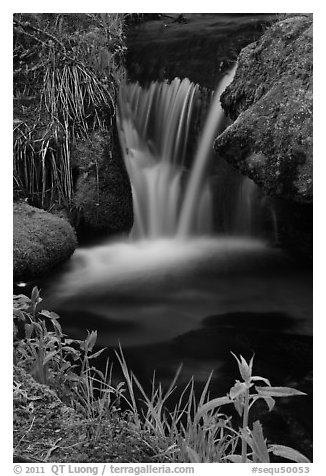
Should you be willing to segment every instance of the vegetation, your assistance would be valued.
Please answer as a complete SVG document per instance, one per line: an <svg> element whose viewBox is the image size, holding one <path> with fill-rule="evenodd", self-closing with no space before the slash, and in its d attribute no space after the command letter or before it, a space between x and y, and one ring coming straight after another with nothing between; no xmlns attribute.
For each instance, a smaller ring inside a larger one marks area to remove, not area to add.
<svg viewBox="0 0 326 476"><path fill-rule="evenodd" d="M14 187L15 197L28 198L31 204L48 209L57 203L70 211L73 204L73 182L71 156L72 149L79 138L87 139L93 130L103 129L111 134L115 109L117 89L123 73L122 58L124 50L122 24L123 26L123 14L102 13L104 14L14 14Z"/></svg>
<svg viewBox="0 0 326 476"><path fill-rule="evenodd" d="M62 461L105 461L138 462L150 461L171 463L230 462L270 462L272 455L296 462L310 462L307 458L292 448L275 444L267 444L260 421L255 421L249 427L249 415L253 405L259 400L264 400L271 412L275 404L275 398L304 395L301 391L284 387L273 387L266 378L253 375L253 356L248 363L243 357L235 357L241 377L225 396L211 399L209 395L210 377L197 401L193 379L185 387L175 407L171 410L168 401L175 390L180 368L167 391L153 379L151 395L147 395L137 378L129 369L121 349L117 355L125 381L113 386L112 367L108 361L104 373L93 364L105 349L95 350L97 331L89 332L84 341L68 339L62 332L58 317L55 313L39 309L41 301L39 290L34 288L30 299L23 295L14 296L14 359L15 369L23 369L30 373L39 383L47 385L55 392L50 407L58 406L59 398L65 403L65 415L69 414L69 432L63 422L57 423L65 436L59 438L56 444L41 457L43 461L58 461L59 455ZM37 411L29 427L16 425L15 454L31 449L40 442L28 440L27 432L37 437L30 429L39 425ZM36 405L35 400L43 400L39 392L35 397L28 396L22 382L14 384L14 399L20 402L16 409L21 415L31 415L26 406ZM238 429L224 410L229 404L235 408L242 422ZM112 442L112 432L124 441L123 460L116 458L116 440ZM132 442L133 450L126 450L125 441ZM127 406L127 411L122 412L121 403ZM67 453L67 448L73 448L74 452ZM62 418L62 409L56 414ZM67 435L73 436L73 444Z"/></svg>

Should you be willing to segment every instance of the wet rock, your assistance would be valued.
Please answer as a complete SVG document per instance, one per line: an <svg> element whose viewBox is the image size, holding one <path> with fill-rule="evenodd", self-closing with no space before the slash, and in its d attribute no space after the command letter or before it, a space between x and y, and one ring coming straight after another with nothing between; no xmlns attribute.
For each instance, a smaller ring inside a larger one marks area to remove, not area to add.
<svg viewBox="0 0 326 476"><path fill-rule="evenodd" d="M131 187L129 179L119 151L117 139L104 132L96 131L92 135L90 140L83 140L78 143L73 155L73 164L75 173L78 177L76 181L76 191L74 197L74 202L76 211L77 231L82 234L90 234L94 232L117 233L129 232L133 223L133 213Z"/></svg>
<svg viewBox="0 0 326 476"><path fill-rule="evenodd" d="M77 245L77 241L75 233L72 227L67 220L53 215L43 210L35 208L24 202L14 202L13 231L13 240L14 280L27 280L41 276L70 257Z"/></svg>
<svg viewBox="0 0 326 476"><path fill-rule="evenodd" d="M234 80L221 97L222 105L226 112L235 122L230 126L216 139L214 148L221 156L262 187L267 194L293 201L307 204L312 202L312 24L312 15L296 14L280 21L271 26L259 40L243 49L238 58L238 67Z"/></svg>

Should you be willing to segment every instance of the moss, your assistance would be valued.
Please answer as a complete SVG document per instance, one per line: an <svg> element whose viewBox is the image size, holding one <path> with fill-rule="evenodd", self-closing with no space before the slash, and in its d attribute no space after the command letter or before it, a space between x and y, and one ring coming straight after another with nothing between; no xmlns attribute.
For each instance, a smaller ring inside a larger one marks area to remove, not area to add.
<svg viewBox="0 0 326 476"><path fill-rule="evenodd" d="M14 417L13 421L14 437L14 454L26 457L32 457L37 460L49 462L86 462L143 463L153 461L154 452L151 448L151 441L145 432L136 431L120 412L113 412L102 420L99 427L96 421L91 421L86 419L72 408L66 406L53 391L46 386L38 383L20 367L14 367ZM99 435L96 441L90 437L90 432L93 428L99 428Z"/></svg>
<svg viewBox="0 0 326 476"><path fill-rule="evenodd" d="M239 65L233 82L221 97L222 106L235 121L215 142L215 148L223 157L257 182L268 194L309 204L312 200L312 38L311 33L312 17L300 14L283 20L273 25L259 41L250 45L241 52L238 61Z"/></svg>
<svg viewBox="0 0 326 476"><path fill-rule="evenodd" d="M74 196L74 203L79 211L81 220L79 224L82 228L97 231L105 231L113 233L129 232L133 223L133 215L131 187L127 173L118 149L117 138L101 131L92 134L91 140L80 141L74 152L73 159L79 175Z"/></svg>
<svg viewBox="0 0 326 476"><path fill-rule="evenodd" d="M15 202L14 207L13 229L14 233L13 240L14 280L26 280L37 277L45 273L52 268L69 258L77 246L77 241L75 233L70 224L65 220L42 210L34 208L23 202Z"/></svg>

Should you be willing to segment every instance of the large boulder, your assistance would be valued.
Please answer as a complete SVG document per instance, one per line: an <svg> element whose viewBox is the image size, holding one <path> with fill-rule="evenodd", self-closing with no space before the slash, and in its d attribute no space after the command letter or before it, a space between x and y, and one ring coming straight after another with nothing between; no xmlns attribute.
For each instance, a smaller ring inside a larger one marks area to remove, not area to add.
<svg viewBox="0 0 326 476"><path fill-rule="evenodd" d="M254 180L257 184L261 185L267 194L307 205L312 202L312 64L313 41L312 30L312 14L293 14L272 25L259 40L243 49L238 58L238 66L234 80L221 97L223 108L234 121L215 141L214 148L222 157Z"/></svg>
<svg viewBox="0 0 326 476"><path fill-rule="evenodd" d="M106 132L98 130L91 135L90 139L81 140L77 145L73 154L73 166L77 176L74 202L77 213L77 230L84 235L103 232L109 234L129 232L133 224L133 211L131 186L119 149L117 138Z"/></svg>
<svg viewBox="0 0 326 476"><path fill-rule="evenodd" d="M13 259L14 263L13 268L14 280L29 280L41 276L70 257L77 245L77 241L75 233L68 221L45 211L31 206L24 202L15 202L13 208L14 213L13 218Z"/></svg>

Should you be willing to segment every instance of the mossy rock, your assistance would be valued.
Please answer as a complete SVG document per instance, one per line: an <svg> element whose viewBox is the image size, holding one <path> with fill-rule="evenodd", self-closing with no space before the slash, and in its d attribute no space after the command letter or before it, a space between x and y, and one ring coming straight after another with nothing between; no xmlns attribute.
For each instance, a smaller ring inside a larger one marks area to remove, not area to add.
<svg viewBox="0 0 326 476"><path fill-rule="evenodd" d="M262 187L267 194L300 203L312 203L312 197L312 56L313 50L312 39L312 15L298 14L287 17L271 26L259 40L243 49L238 58L238 66L234 80L221 97L222 106L226 112L235 122L224 131L215 141L214 148L221 156Z"/></svg>
<svg viewBox="0 0 326 476"><path fill-rule="evenodd" d="M40 384L21 367L14 366L13 379L14 384L13 389L13 401L14 457L18 455L44 460L49 450L53 449L57 441L77 441L79 436L78 419L73 409L66 406L58 397L55 392L45 385ZM60 454L64 456L66 452L71 453L71 450L61 451L59 447L56 451L56 455ZM53 461L53 457L48 459Z"/></svg>
<svg viewBox="0 0 326 476"><path fill-rule="evenodd" d="M95 131L88 140L82 140L77 144L73 154L73 165L77 174L76 189L74 197L74 202L78 215L77 230L83 233L104 232L111 234L129 232L133 224L133 210L131 188L129 178L119 151L118 138L103 131Z"/></svg>
<svg viewBox="0 0 326 476"><path fill-rule="evenodd" d="M14 263L13 268L14 280L28 280L43 275L56 266L68 259L75 249L77 245L77 241L75 233L71 225L64 219L53 215L43 210L35 208L24 202L16 202L14 205L13 228L13 257Z"/></svg>

